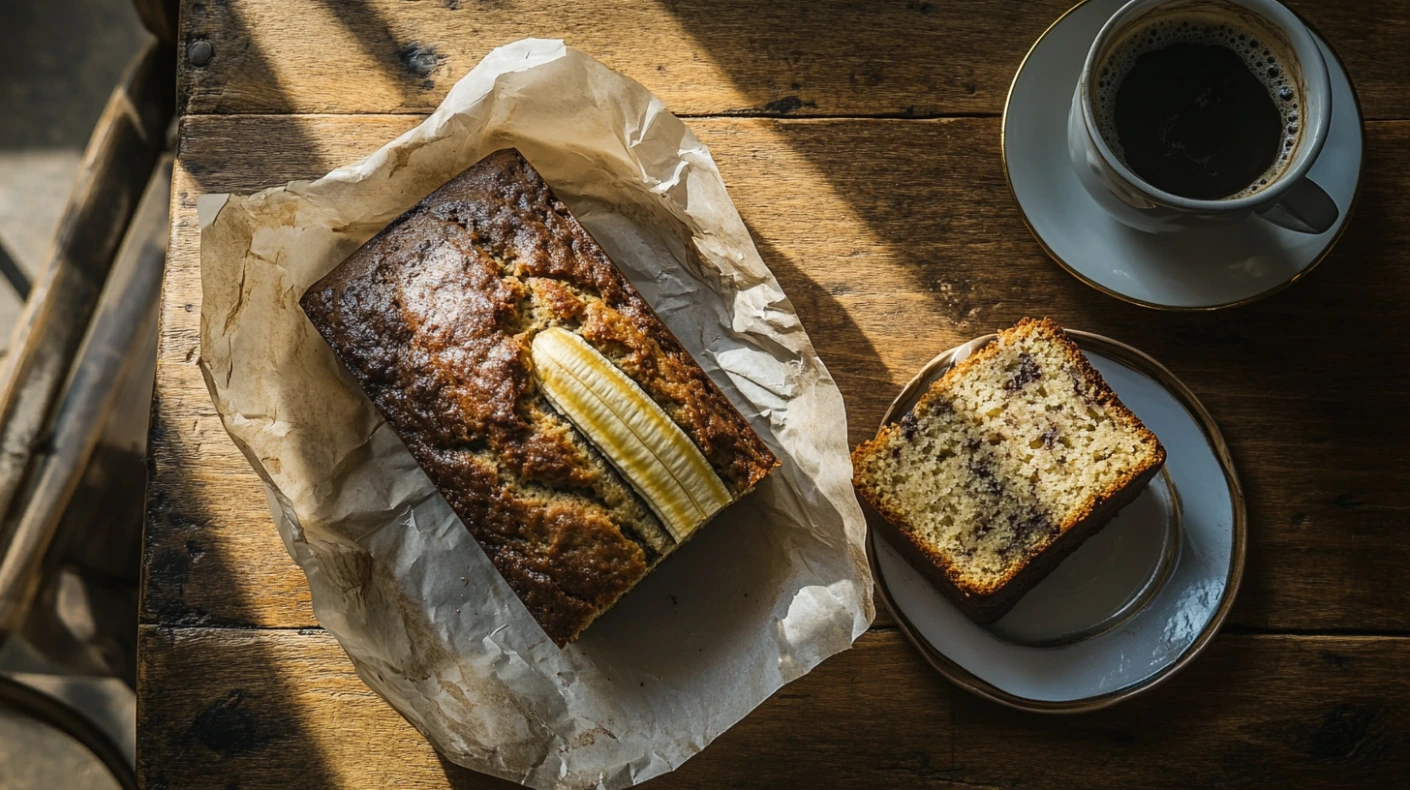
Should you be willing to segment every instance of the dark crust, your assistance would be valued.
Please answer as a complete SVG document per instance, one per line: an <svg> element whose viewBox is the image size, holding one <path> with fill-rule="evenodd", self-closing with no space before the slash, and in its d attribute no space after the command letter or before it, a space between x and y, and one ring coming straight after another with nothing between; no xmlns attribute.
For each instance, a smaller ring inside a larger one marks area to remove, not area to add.
<svg viewBox="0 0 1410 790"><path fill-rule="evenodd" d="M870 520L889 541L948 598L972 620L983 625L1001 619L1034 586L1138 496L1163 465L1167 454L1157 437L1128 410L1070 338L1054 321L1026 319L1000 334L1001 338L1035 334L1045 335L1064 349L1068 362L1078 370L1091 386L1090 397L1108 410L1109 415L1154 445L1153 460L1145 466L1135 468L1090 500L1087 505L1062 523L1056 538L1031 550L1028 557L991 585L981 586L966 578L964 569L953 565L949 559L915 537L903 515L881 505L880 493L854 472L854 486L875 517ZM998 338L948 370L941 378L931 385L912 411L917 411L944 392L971 367L998 354ZM897 423L882 426L875 438L859 445L852 454L854 470L860 469L867 457L884 450L886 441L902 429Z"/></svg>
<svg viewBox="0 0 1410 790"><path fill-rule="evenodd" d="M571 328L608 356L659 403L704 453L736 500L779 464L772 453L532 167L516 150L501 150L470 167L398 218L303 294L304 311L547 634L559 647L568 643L648 572L660 557L593 495L593 481L616 474L599 462L586 439L555 414L537 389L528 352L534 332L549 325Z"/></svg>

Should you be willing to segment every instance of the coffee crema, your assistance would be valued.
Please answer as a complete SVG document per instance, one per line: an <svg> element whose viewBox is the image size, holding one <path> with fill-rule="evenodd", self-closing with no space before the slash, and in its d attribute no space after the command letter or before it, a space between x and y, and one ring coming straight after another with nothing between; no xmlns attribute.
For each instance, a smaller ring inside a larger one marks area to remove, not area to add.
<svg viewBox="0 0 1410 790"><path fill-rule="evenodd" d="M1300 131L1297 82L1280 53L1260 36L1224 17L1172 14L1137 27L1117 42L1101 63L1090 89L1098 130L1117 157L1139 177L1166 192L1193 199L1231 199L1253 195L1278 178L1296 149Z"/></svg>

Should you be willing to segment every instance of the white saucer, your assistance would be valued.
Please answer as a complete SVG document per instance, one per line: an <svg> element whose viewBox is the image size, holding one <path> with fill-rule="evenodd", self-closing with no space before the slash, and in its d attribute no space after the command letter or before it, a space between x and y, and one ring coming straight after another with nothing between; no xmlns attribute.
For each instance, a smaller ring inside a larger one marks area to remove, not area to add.
<svg viewBox="0 0 1410 790"><path fill-rule="evenodd" d="M1214 635L1234 601L1243 567L1246 533L1244 498L1220 432L1198 401L1167 369L1139 351L1102 336L1068 330L1121 400L1160 438L1168 453L1164 472L1139 498L1066 560L1000 621L987 627L972 623L873 529L867 543L877 585L902 630L938 671L972 692L1019 709L1070 713L1106 707L1156 685L1192 659ZM883 420L899 419L945 370L993 338L992 334L941 354L903 389Z"/></svg>
<svg viewBox="0 0 1410 790"><path fill-rule="evenodd" d="M1088 50L1103 24L1127 0L1085 0L1065 13L1040 37L1021 64L1010 89L1003 116L1002 147L1006 177L1025 221L1039 243L1057 263L1087 284L1119 299L1159 309L1206 310L1238 305L1265 297L1295 282L1322 260L1344 230L1360 185L1363 154L1362 117L1358 101L1341 61L1319 35L1313 33L1326 59L1333 91L1333 117L1327 143L1309 173L1341 210L1337 222L1323 234L1305 234L1283 229L1254 216L1228 225L1173 234L1146 234L1123 225L1102 209L1080 184L1068 158L1066 134L1069 105Z"/></svg>

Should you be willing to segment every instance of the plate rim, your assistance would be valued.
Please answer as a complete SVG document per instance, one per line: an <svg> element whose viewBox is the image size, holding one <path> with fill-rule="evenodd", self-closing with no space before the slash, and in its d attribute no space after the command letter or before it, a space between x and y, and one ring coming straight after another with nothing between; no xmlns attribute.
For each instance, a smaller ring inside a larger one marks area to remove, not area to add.
<svg viewBox="0 0 1410 790"><path fill-rule="evenodd" d="M1173 661L1141 681L1102 694L1071 700L1039 700L1014 694L976 676L936 649L897 605L879 565L874 546L877 536L869 519L867 523L866 556L877 590L899 629L933 669L952 682L975 695L1015 709L1032 712L1069 714L1100 710L1144 693L1170 679L1206 649L1227 618L1242 582L1247 546L1247 515L1244 494L1227 445L1211 415L1183 382L1154 358L1129 345L1095 333L1063 329L1082 345L1149 376L1168 391L1187 409L1201 429L1223 472L1233 510L1232 541L1228 573L1218 606L1199 634ZM957 350L990 336L984 335L935 355L901 390L883 416L881 426L891 421L898 405L911 396L939 365L948 364Z"/></svg>
<svg viewBox="0 0 1410 790"><path fill-rule="evenodd" d="M1343 236L1356 212L1363 191L1366 162L1365 143L1366 138L1365 117L1358 91L1340 54L1326 37L1303 15L1289 8L1336 60L1349 86L1357 117L1357 124L1362 143L1362 150L1357 169L1356 184L1343 221L1314 260L1284 281L1255 294L1236 300L1207 305L1174 305L1135 298L1101 284L1077 270L1058 255L1036 230L1018 197L1012 181L1005 142L1013 92L1031 57L1047 36L1069 16L1092 0L1081 0L1066 10L1041 33L1022 58L1007 91L1001 118L999 146L1004 178L1010 195L1022 221L1032 237L1047 256L1061 268L1081 282L1097 291L1126 303L1158 311L1189 313L1210 312L1237 307L1260 301L1287 289L1316 269L1331 253Z"/></svg>

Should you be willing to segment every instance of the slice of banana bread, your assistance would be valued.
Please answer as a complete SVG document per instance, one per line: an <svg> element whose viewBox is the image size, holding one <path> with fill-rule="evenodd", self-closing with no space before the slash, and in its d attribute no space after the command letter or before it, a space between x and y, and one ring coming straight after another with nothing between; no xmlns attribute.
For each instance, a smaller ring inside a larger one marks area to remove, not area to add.
<svg viewBox="0 0 1410 790"><path fill-rule="evenodd" d="M874 520L893 544L970 618L982 624L1000 619L1031 588L1137 495L1164 464L1165 450L1157 439L1118 399L1072 341L1053 321L1026 319L948 371L899 422L883 426L877 436L853 451L854 483L864 501L883 518Z"/></svg>

